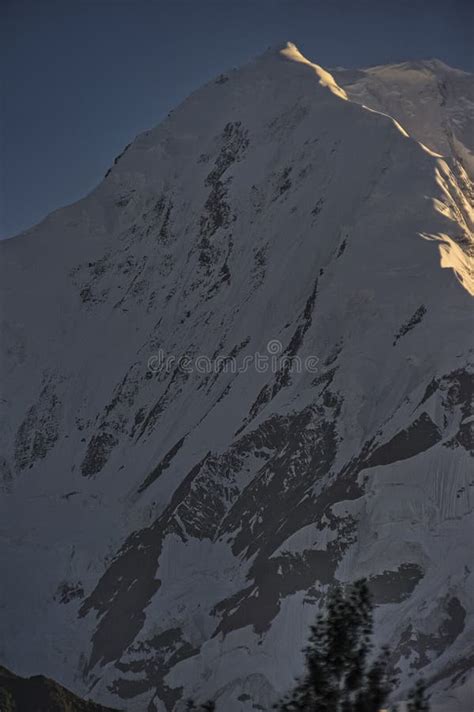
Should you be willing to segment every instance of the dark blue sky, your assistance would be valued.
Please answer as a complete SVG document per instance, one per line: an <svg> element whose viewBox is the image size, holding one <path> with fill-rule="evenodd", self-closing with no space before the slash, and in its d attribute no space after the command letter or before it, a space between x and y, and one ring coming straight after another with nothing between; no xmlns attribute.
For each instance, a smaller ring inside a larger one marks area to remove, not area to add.
<svg viewBox="0 0 474 712"><path fill-rule="evenodd" d="M84 195L98 183L117 154L139 132L154 125L188 93L221 71L241 64L276 43L291 39L307 57L324 66L359 66L411 59L436 57L461 68L474 71L473 35L474 3L463 0L395 0L391 2L368 0L29 0L0 0L1 14L2 89L1 206L0 236L7 236L29 227L49 212Z"/></svg>

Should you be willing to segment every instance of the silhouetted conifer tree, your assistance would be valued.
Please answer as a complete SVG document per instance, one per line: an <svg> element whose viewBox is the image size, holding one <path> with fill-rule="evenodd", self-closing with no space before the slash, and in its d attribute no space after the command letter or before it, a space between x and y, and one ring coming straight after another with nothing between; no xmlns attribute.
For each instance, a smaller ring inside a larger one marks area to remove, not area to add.
<svg viewBox="0 0 474 712"><path fill-rule="evenodd" d="M389 670L389 651L385 648L374 660L372 654L373 606L366 580L359 580L345 590L338 585L329 593L325 613L321 613L312 627L308 644L305 650L305 663L306 671L295 687L275 708L281 712L379 712L391 691L395 681Z"/></svg>
<svg viewBox="0 0 474 712"><path fill-rule="evenodd" d="M337 584L328 595L325 612L318 615L315 624L311 626L309 640L305 650L305 673L292 690L273 708L279 712L380 712L387 700L397 680L390 671L390 650L385 647L375 657L372 643L373 625L373 603L366 581L361 579L345 589ZM423 681L419 681L410 695L408 702L408 712L430 712ZM212 700L197 707L194 701L188 702L188 712L215 712L216 705Z"/></svg>
<svg viewBox="0 0 474 712"><path fill-rule="evenodd" d="M412 691L409 696L408 703L408 712L429 712L429 705L428 698L426 694L426 688L425 684L423 680L419 680Z"/></svg>

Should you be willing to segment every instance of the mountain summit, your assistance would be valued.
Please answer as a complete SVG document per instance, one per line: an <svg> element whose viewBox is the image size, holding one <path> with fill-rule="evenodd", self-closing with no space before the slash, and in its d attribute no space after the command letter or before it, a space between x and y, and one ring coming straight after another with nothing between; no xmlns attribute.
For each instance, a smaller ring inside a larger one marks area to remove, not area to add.
<svg viewBox="0 0 474 712"><path fill-rule="evenodd" d="M436 712L468 711L472 633L472 304L472 190L468 141L473 77L442 71L444 105L430 112L440 94L439 74L397 66L327 73L290 46L219 77L191 95L160 126L137 137L117 159L102 183L86 199L56 212L27 233L1 243L3 415L0 524L4 558L0 602L2 661L25 675L40 672L108 705L138 712L182 711L187 697L214 698L226 712L267 709L300 672L305 635L331 584L367 577L376 602L378 642L390 644L400 677L399 697L421 673L431 687Z"/></svg>

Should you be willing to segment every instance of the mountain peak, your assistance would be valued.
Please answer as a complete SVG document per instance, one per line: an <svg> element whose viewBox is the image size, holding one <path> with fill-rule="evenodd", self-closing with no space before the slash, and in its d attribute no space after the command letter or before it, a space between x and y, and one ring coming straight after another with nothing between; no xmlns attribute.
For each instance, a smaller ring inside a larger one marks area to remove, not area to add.
<svg viewBox="0 0 474 712"><path fill-rule="evenodd" d="M319 65L312 62L305 57L293 42L288 41L270 47L262 56L263 60L269 57L278 57L298 64L305 65L315 73L321 85L329 89L334 94L343 99L348 99L345 91L338 86L333 76Z"/></svg>
<svg viewBox="0 0 474 712"><path fill-rule="evenodd" d="M257 58L264 58L277 57L286 50L290 48L294 49L299 52L299 51L295 44L290 41L285 40L276 42L268 46L262 54Z"/></svg>

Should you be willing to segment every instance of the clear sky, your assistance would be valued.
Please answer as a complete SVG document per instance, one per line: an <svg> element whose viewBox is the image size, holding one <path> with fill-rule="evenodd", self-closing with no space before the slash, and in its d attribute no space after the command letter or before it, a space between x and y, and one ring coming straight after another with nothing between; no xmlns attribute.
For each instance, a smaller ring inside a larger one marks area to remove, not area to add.
<svg viewBox="0 0 474 712"><path fill-rule="evenodd" d="M257 0L0 0L2 66L0 236L5 237L26 229L53 210L83 196L98 183L117 154L138 133L158 123L189 92L222 71L242 64L275 43L292 40L308 58L326 67L337 66L355 67L403 60L436 57L452 65L474 72L474 2L467 0Z"/></svg>

